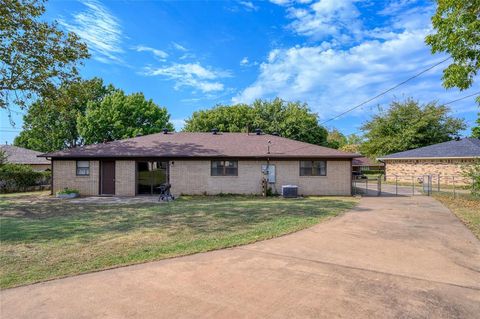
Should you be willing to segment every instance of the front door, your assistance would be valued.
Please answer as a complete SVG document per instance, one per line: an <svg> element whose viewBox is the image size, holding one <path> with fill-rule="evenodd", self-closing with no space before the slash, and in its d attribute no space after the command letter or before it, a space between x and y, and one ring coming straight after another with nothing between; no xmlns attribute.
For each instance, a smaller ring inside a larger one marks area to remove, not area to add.
<svg viewBox="0 0 480 319"><path fill-rule="evenodd" d="M101 171L100 194L103 195L114 195L115 193L115 161L101 161Z"/></svg>

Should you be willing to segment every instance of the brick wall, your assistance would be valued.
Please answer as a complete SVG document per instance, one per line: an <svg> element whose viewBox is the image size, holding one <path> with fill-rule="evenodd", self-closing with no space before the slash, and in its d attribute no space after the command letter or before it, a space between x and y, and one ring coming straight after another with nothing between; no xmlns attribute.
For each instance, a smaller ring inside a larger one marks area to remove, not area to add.
<svg viewBox="0 0 480 319"><path fill-rule="evenodd" d="M89 176L76 176L76 160L53 160L53 194L65 188L71 188L79 190L81 195L89 196L98 195L99 189L99 161L90 161L90 172Z"/></svg>
<svg viewBox="0 0 480 319"><path fill-rule="evenodd" d="M210 172L211 162L208 160L175 160L173 166L170 161L170 182L172 185L172 193L176 195L183 194L202 194L206 192L208 194L229 193L246 194L261 194L261 183L263 176L261 169L262 164L266 164L266 161L238 161L238 176L211 176ZM299 194L306 195L350 195L351 191L350 177L351 173L350 161L327 161L327 176L299 176L299 161L292 160L290 161L271 161L270 164L276 165L276 183L271 187L280 193L282 185L290 184L299 185Z"/></svg>
<svg viewBox="0 0 480 319"><path fill-rule="evenodd" d="M136 186L136 162L127 160L117 160L115 166L115 192L117 196L135 196L136 190L135 192Z"/></svg>
<svg viewBox="0 0 480 319"><path fill-rule="evenodd" d="M398 176L398 181L411 181L411 176L432 175L435 182L439 176L440 178L440 183L445 184L449 184L453 183L453 178L455 175L455 183L469 183L462 175L462 166L472 164L474 159L426 159L424 160L385 160L386 164L386 174L387 180L395 180L395 176Z"/></svg>
<svg viewBox="0 0 480 319"><path fill-rule="evenodd" d="M225 193L248 194L261 194L261 183L263 176L261 166L267 161L238 161L238 176L211 176L210 171L211 164L210 160L176 160L170 163L170 182L172 186L172 193L176 195L183 194L211 194ZM276 165L276 183L270 186L274 191L281 192L281 186L288 184L298 185L300 195L350 195L351 188L350 179L350 161L327 161L327 176L299 176L299 161L293 160L289 161L271 161L270 164ZM76 161L59 161L54 162L54 178L53 187L54 193L67 187L78 189L82 195L90 196L98 195L99 185L99 161L90 161L90 176L76 176ZM135 161L117 160L115 165L115 190L117 196L135 196L136 182L136 172Z"/></svg>

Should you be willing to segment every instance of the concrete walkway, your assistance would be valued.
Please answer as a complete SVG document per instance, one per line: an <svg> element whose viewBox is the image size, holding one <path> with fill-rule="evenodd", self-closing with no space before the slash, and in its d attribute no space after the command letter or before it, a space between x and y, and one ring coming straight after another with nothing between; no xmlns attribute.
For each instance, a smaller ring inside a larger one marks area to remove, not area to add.
<svg viewBox="0 0 480 319"><path fill-rule="evenodd" d="M89 274L4 291L0 293L2 318L267 318L305 317L338 318L478 318L480 311L480 242L445 208L431 197L399 197L363 198L357 208L344 215L295 234L246 246Z"/></svg>

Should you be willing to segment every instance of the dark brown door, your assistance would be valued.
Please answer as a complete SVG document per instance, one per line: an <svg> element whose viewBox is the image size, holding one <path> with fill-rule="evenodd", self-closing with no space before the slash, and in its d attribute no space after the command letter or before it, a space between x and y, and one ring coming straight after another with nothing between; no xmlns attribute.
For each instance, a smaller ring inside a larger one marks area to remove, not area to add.
<svg viewBox="0 0 480 319"><path fill-rule="evenodd" d="M100 191L101 195L114 195L115 193L115 161L102 161L101 164L101 184Z"/></svg>

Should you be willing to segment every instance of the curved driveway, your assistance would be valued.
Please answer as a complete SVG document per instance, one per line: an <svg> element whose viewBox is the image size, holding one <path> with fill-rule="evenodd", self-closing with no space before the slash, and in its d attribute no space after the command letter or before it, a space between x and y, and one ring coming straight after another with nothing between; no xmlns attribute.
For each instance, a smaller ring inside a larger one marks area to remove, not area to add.
<svg viewBox="0 0 480 319"><path fill-rule="evenodd" d="M430 197L401 197L363 198L357 208L343 215L306 230L275 239L240 247L94 273L7 290L0 292L2 318L265 318L305 317L346 318L478 318L480 311L480 242L446 208Z"/></svg>

